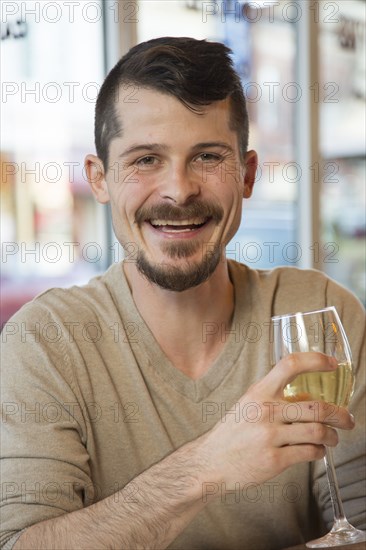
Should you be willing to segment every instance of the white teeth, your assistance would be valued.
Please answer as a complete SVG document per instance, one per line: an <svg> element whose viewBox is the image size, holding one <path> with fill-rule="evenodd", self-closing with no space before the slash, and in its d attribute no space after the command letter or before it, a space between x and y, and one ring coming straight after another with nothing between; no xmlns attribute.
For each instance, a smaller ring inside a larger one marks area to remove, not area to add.
<svg viewBox="0 0 366 550"><path fill-rule="evenodd" d="M194 229L190 228L184 228L182 229L174 229L174 234L183 233L194 231ZM168 227L162 226L161 231L161 232L170 233L172 232L172 230L167 228Z"/></svg>
<svg viewBox="0 0 366 550"><path fill-rule="evenodd" d="M181 221L175 220L163 220L157 219L151 220L151 224L155 226L162 226L169 225L173 226L194 225L199 225L203 224L206 220L203 218L196 218L192 220L179 220Z"/></svg>

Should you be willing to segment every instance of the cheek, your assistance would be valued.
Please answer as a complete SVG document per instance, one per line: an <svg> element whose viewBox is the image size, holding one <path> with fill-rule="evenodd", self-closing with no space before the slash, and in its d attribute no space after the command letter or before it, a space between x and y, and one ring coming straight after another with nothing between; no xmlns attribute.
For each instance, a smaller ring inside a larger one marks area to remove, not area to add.
<svg viewBox="0 0 366 550"><path fill-rule="evenodd" d="M128 214L128 205L124 199L123 193L119 193L118 195L114 194L111 196L110 203L111 214L113 226L116 232L121 230L125 232L128 226L133 224L133 216ZM132 221L128 221L130 217Z"/></svg>
<svg viewBox="0 0 366 550"><path fill-rule="evenodd" d="M237 165L239 164L232 162L222 165L216 179L216 184L218 187L219 192L225 200L230 200L235 203L243 197L244 177L242 171Z"/></svg>
<svg viewBox="0 0 366 550"><path fill-rule="evenodd" d="M238 229L241 222L242 212L243 197L242 195L243 191L240 187L236 192L232 193L231 197L227 198L227 202L224 206L227 210L226 214L227 232L229 235L230 240Z"/></svg>
<svg viewBox="0 0 366 550"><path fill-rule="evenodd" d="M127 183L123 178L123 174L115 174L115 177L110 177L108 181L108 187L110 198L110 202L112 214L116 215L118 214L124 216L126 211L130 209L130 204L133 200L135 194L133 191L132 185Z"/></svg>
<svg viewBox="0 0 366 550"><path fill-rule="evenodd" d="M223 208L228 210L228 216L230 217L235 216L237 210L241 208L243 199L244 187L231 177L231 178L221 183L217 193L217 198L220 202L222 204Z"/></svg>

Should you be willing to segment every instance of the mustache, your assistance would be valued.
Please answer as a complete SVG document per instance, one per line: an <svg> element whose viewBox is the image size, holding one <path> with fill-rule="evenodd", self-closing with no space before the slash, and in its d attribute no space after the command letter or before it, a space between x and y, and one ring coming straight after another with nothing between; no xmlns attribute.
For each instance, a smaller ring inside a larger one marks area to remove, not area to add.
<svg viewBox="0 0 366 550"><path fill-rule="evenodd" d="M180 221L188 219L200 217L213 219L217 223L221 221L224 214L223 209L220 204L213 202L205 202L198 200L196 200L183 207L179 207L172 204L164 203L159 204L148 207L143 206L138 209L135 215L135 222L139 225L146 221L153 219L165 219L175 221Z"/></svg>

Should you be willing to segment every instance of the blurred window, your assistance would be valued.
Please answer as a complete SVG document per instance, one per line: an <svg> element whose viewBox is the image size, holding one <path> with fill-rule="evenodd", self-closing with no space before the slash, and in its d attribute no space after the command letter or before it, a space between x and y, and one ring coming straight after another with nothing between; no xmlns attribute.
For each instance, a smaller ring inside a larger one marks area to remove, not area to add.
<svg viewBox="0 0 366 550"><path fill-rule="evenodd" d="M104 76L103 37L103 14L101 2L45 2L23 1L1 2L2 15L1 56L2 98L1 102L2 128L1 151L1 226L2 248L1 270L2 286L2 323L22 304L39 292L51 286L67 286L73 283L85 282L94 274L106 266L105 250L106 220L104 211L95 201L89 189L83 169L83 161L86 153L94 152L93 127L95 98Z"/></svg>
<svg viewBox="0 0 366 550"><path fill-rule="evenodd" d="M254 268L269 268L281 265L297 265L302 255L301 245L296 238L296 205L301 168L296 161L296 154L294 133L296 112L301 95L301 90L296 82L295 70L296 56L296 31L295 24L298 14L287 2L226 2L222 6L226 10L223 41L233 50L236 68L241 76L247 100L250 124L249 148L258 151L259 163L255 189L252 197L244 203L242 224L237 234L227 248L228 256L245 263Z"/></svg>
<svg viewBox="0 0 366 550"><path fill-rule="evenodd" d="M319 40L320 54L320 88L322 95L320 99L320 150L323 161L323 172L319 178L321 182L321 213L323 242L329 243L328 260L324 262L325 270L328 274L355 292L361 300L366 301L365 253L366 249L366 166L365 155L366 137L366 53L365 46L366 14L366 3L361 0L349 0L340 2L333 2L335 8L332 17L332 24L320 18ZM325 10L326 2L321 2L320 9Z"/></svg>

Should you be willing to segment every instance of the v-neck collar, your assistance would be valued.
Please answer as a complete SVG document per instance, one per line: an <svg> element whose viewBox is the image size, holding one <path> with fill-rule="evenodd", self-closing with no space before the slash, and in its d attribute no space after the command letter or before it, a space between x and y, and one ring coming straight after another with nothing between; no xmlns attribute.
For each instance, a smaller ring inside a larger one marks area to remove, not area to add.
<svg viewBox="0 0 366 550"><path fill-rule="evenodd" d="M224 346L219 355L205 374L198 379L194 380L175 367L164 353L137 309L125 276L122 263L116 264L108 271L107 282L124 324L128 323L137 328L136 337L129 342L145 379L158 378L177 392L194 402L200 402L219 386L234 366L245 344L245 328L251 317L252 306L250 293L246 291L247 284L246 269L235 262L228 261L229 272L234 288L235 305L231 328L225 333L222 327L223 337L227 338Z"/></svg>

